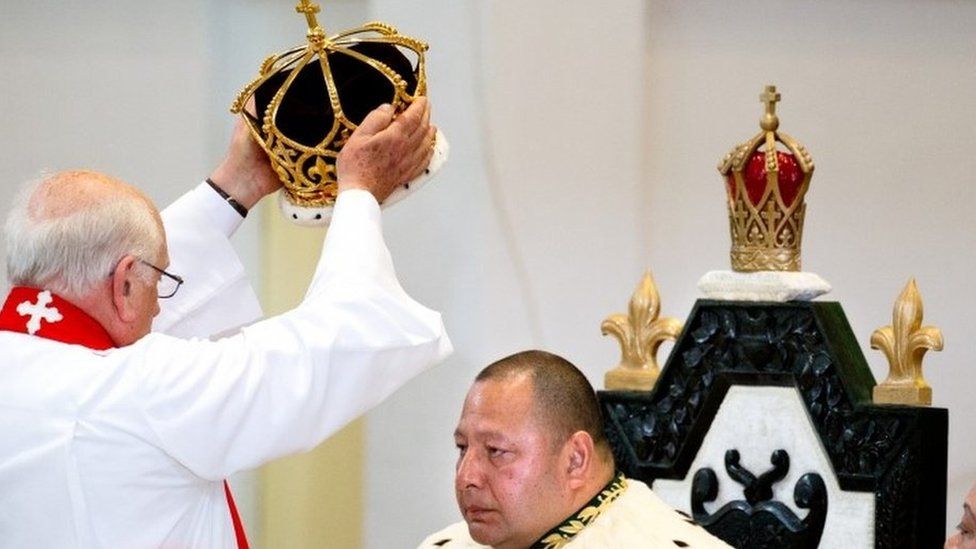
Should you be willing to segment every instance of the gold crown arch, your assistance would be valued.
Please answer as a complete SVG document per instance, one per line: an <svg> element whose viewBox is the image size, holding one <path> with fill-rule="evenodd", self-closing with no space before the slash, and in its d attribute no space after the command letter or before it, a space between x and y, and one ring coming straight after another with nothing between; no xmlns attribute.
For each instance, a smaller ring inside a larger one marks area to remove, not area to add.
<svg viewBox="0 0 976 549"><path fill-rule="evenodd" d="M732 242L730 254L733 270L743 272L766 271L798 271L802 268L800 252L805 209L804 197L808 189L814 169L813 160L805 148L787 134L778 131L779 121L774 108L781 97L774 86L767 86L759 100L765 104L765 112L760 122L761 132L748 141L736 146L717 167L728 183L728 209ZM780 182L780 161L778 144L782 144L792 155L802 173L802 181L791 203L785 203ZM759 185L760 181L748 181L747 164L764 144L765 185L760 198L755 202L750 198L748 182Z"/></svg>
<svg viewBox="0 0 976 549"><path fill-rule="evenodd" d="M357 126L344 113L329 63L328 53L337 53L349 56L368 65L386 77L392 83L394 91L390 102L396 115L403 112L416 98L427 94L425 53L428 49L428 43L399 34L395 27L381 22L373 22L329 37L317 21L318 5L307 0L301 0L295 9L305 16L308 25L307 44L266 58L259 71L259 76L242 90L231 106L231 112L242 116L252 136L268 155L277 174L285 188L287 199L298 206L310 207L332 206L338 193L335 166L337 156ZM314 62L320 63L325 86L334 117L332 126L325 137L316 146L310 147L287 137L277 127L278 110L287 92L299 74L308 64ZM410 50L417 56L416 73L417 82L413 96L408 91L408 83L388 65L349 48L362 43L378 43L399 46ZM283 71L291 71L258 119L244 108L260 86Z"/></svg>

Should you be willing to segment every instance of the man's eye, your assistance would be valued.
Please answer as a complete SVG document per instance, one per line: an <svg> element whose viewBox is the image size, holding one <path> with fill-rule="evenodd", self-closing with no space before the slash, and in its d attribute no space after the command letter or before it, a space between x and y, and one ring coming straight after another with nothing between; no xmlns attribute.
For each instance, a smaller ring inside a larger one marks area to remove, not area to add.
<svg viewBox="0 0 976 549"><path fill-rule="evenodd" d="M498 457L504 455L506 452L506 450L500 448L494 447L488 447L487 449L490 457Z"/></svg>
<svg viewBox="0 0 976 549"><path fill-rule="evenodd" d="M460 456L462 456L466 453L467 445L461 444L456 444L456 449L457 447Z"/></svg>

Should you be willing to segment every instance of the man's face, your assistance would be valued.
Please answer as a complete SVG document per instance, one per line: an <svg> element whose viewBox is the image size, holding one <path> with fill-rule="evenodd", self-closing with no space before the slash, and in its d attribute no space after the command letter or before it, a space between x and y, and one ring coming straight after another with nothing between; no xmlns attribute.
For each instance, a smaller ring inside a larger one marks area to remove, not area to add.
<svg viewBox="0 0 976 549"><path fill-rule="evenodd" d="M527 547L572 512L564 510L569 495L565 488L560 463L561 449L555 447L548 433L537 417L534 409L532 380L524 375L512 379L477 381L467 395L455 436L459 454L456 470L455 491L460 510L475 541L501 549Z"/></svg>
<svg viewBox="0 0 976 549"><path fill-rule="evenodd" d="M946 549L976 549L976 517L974 517L973 510L976 509L976 485L969 492L963 505L963 512L961 520L957 527L957 532L947 540L945 545Z"/></svg>

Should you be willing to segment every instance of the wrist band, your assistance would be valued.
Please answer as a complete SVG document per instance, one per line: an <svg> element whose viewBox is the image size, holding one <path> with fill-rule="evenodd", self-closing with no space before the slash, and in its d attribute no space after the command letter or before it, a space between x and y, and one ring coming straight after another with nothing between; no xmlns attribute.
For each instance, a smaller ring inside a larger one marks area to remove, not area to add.
<svg viewBox="0 0 976 549"><path fill-rule="evenodd" d="M205 182L222 198L238 213L243 217L246 218L248 212L247 208L242 205L221 188L208 177Z"/></svg>

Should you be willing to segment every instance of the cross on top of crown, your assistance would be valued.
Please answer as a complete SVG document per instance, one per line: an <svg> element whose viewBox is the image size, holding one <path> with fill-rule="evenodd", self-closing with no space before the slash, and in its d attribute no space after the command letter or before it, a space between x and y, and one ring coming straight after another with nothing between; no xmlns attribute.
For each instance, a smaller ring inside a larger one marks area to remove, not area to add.
<svg viewBox="0 0 976 549"><path fill-rule="evenodd" d="M775 112L776 104L781 98L781 94L777 92L775 85L767 85L764 92L759 97L761 102L765 104L766 109L761 121L761 126L764 131L775 131L778 127L779 123L778 118Z"/></svg>
<svg viewBox="0 0 976 549"><path fill-rule="evenodd" d="M297 12L305 15L309 28L312 29L318 26L316 14L320 12L319 6L309 0L300 0L299 4L295 8Z"/></svg>

